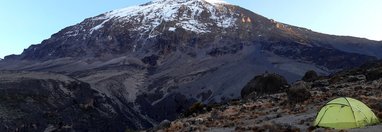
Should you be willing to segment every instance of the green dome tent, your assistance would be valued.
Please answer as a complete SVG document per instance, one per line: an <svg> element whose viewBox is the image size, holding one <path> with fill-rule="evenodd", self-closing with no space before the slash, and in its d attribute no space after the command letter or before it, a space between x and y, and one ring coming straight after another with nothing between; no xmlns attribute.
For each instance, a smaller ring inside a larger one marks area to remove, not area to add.
<svg viewBox="0 0 382 132"><path fill-rule="evenodd" d="M347 97L340 97L329 102L323 107L321 109L317 115L316 120L315 118L314 126L318 126L320 127L340 129L357 128L364 127L368 125L371 125L379 123L379 120L371 110L370 108L363 103L355 99Z"/></svg>

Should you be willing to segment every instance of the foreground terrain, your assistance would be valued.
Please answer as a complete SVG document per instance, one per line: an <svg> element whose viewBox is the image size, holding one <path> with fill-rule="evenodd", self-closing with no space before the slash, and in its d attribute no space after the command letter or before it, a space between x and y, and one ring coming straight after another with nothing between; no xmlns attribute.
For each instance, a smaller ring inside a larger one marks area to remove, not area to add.
<svg viewBox="0 0 382 132"><path fill-rule="evenodd" d="M289 92L283 92L259 96L254 99L244 99L232 101L223 104L212 106L201 106L196 110L194 114L186 118L181 118L169 123L164 123L154 129L166 131L336 131L331 129L316 128L312 126L315 116L323 105L333 99L340 97L351 97L360 100L370 107L379 118L382 118L382 80L381 76L382 64L378 64L366 65L360 68L337 73L329 77L323 77L311 82L306 82L307 86L306 89L310 94L292 97L288 97ZM369 126L364 128L350 129L345 131L381 131L382 125ZM294 102L300 98L306 98L303 96L311 96L304 101ZM291 89L295 86L292 85Z"/></svg>

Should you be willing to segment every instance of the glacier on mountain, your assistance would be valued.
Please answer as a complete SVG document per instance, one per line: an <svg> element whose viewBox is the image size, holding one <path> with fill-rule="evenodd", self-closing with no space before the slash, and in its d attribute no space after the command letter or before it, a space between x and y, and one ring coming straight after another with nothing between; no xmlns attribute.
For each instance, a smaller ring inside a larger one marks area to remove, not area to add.
<svg viewBox="0 0 382 132"><path fill-rule="evenodd" d="M116 19L124 23L143 24L139 27L136 27L135 31L141 31L143 30L149 32L155 30L158 26L164 22L168 22L177 21L174 28L182 28L186 30L198 33L205 33L210 32L208 27L215 25L220 28L227 28L235 26L236 18L233 16L236 15L227 8L222 6L221 4L228 4L227 2L220 0L156 0L146 4L119 9L108 12L98 17L94 17L93 20L102 20L103 22L96 26L91 28L90 33L101 28L103 24L107 22L111 19ZM207 17L214 22L206 23L201 21L201 18L206 14L210 15ZM150 35L152 37L156 35ZM225 15L228 13L230 15Z"/></svg>

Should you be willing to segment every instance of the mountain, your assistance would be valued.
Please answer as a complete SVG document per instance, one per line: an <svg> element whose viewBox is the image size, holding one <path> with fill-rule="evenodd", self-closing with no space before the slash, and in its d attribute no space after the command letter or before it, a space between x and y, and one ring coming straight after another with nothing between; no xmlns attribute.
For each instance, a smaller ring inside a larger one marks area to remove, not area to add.
<svg viewBox="0 0 382 132"><path fill-rule="evenodd" d="M307 70L314 70L323 75L329 74L335 71L359 66L366 62L382 58L382 43L360 38L328 35L274 21L237 6L218 0L155 0L146 4L115 10L86 19L80 23L63 29L37 45L32 45L19 55L10 55L0 61L0 70L47 72L51 72L72 78L88 84L90 89L95 91L109 99L116 109L129 111L130 115L121 114L120 118L137 124L130 124L129 128L146 128L156 124L165 119L175 119L191 105L196 102L210 103L221 102L240 97L240 91L254 76L267 72L277 73L286 77L289 82L300 79Z"/></svg>

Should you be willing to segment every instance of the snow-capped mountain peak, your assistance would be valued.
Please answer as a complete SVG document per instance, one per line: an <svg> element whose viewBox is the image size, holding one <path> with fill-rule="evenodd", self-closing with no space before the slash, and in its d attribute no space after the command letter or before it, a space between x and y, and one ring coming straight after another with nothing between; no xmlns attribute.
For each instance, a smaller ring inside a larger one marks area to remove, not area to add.
<svg viewBox="0 0 382 132"><path fill-rule="evenodd" d="M128 23L137 27L132 31L143 31L150 32L156 29L160 25L164 22L174 22L175 24L168 28L174 30L177 28L182 28L186 30L198 33L203 33L210 32L210 28L213 27L226 28L235 26L236 19L233 12L231 12L229 8L223 6L229 3L221 0L155 0L148 3L137 6L135 6L114 10L106 13L100 16L93 18L93 20L104 20L95 26L91 29L91 33L96 30L102 28L105 23L113 19L123 23ZM155 36L155 34L150 34L150 36Z"/></svg>

